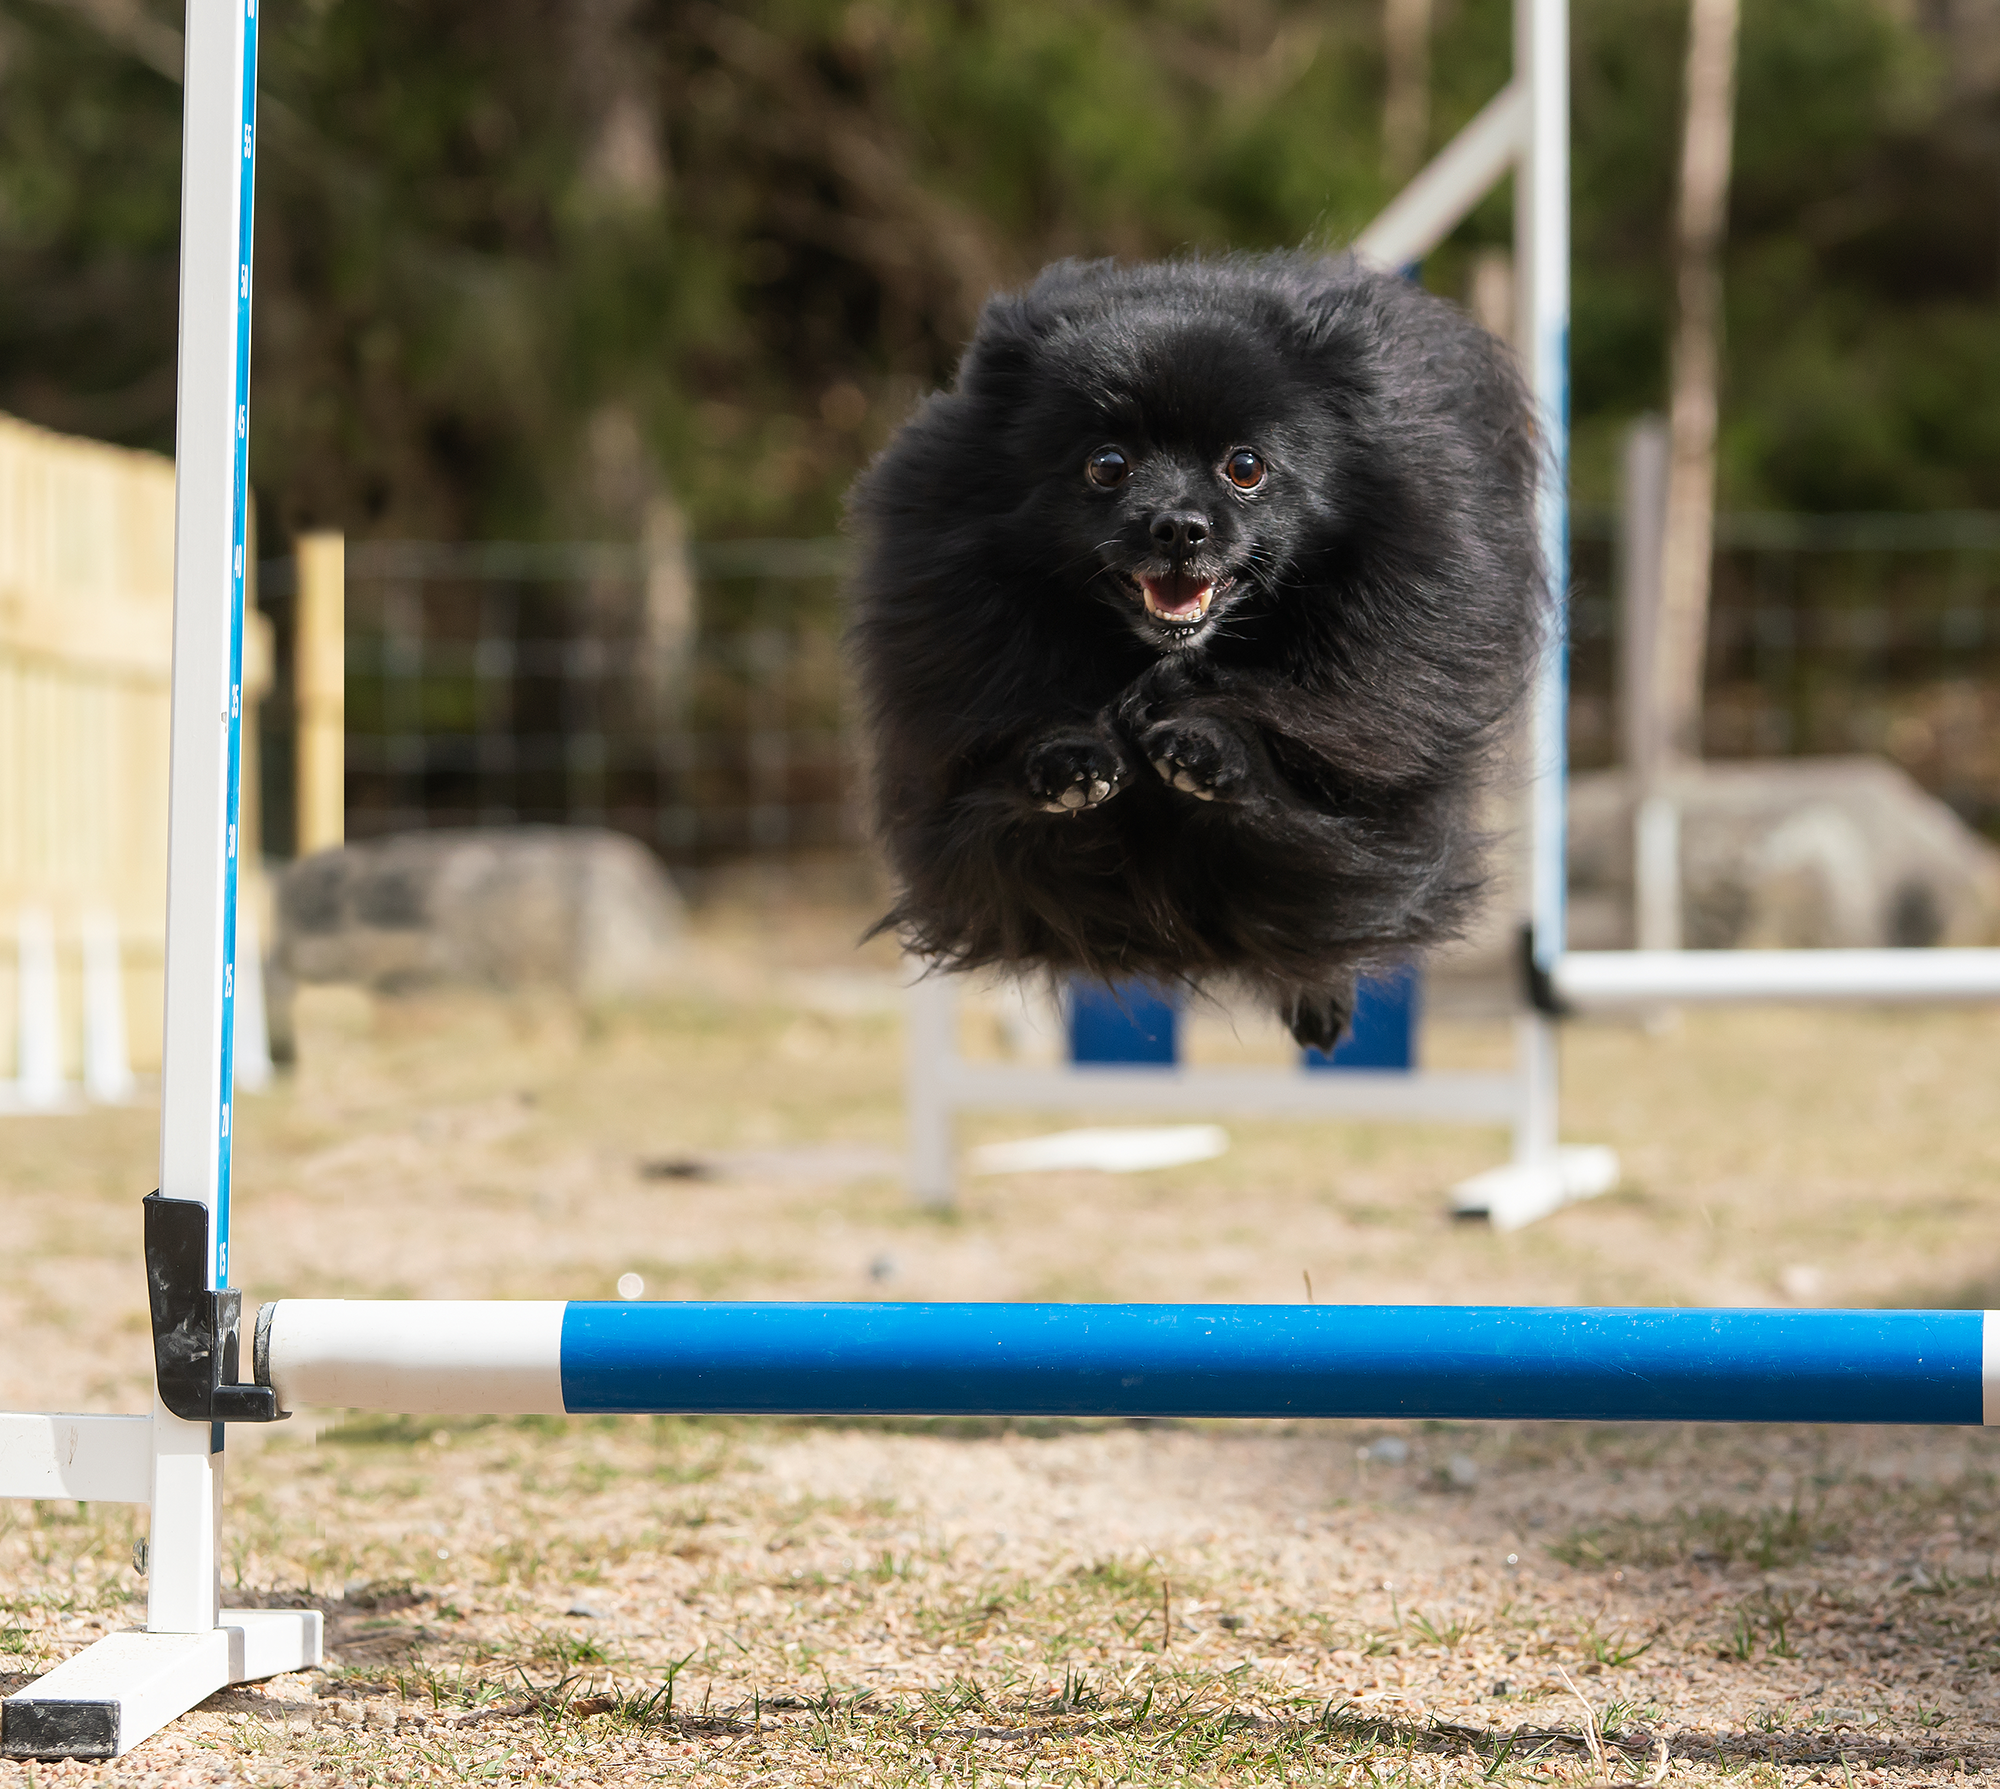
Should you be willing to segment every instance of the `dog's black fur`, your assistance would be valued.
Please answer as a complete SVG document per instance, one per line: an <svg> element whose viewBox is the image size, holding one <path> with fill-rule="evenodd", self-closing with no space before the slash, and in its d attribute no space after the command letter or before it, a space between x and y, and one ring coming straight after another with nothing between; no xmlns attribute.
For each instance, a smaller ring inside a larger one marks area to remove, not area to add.
<svg viewBox="0 0 2000 1789"><path fill-rule="evenodd" d="M1507 351L1451 304L1349 260L1280 255L1133 267L1065 262L987 306L952 391L931 397L857 485L850 505L861 548L852 639L872 730L877 821L902 893L882 925L950 969L994 964L1186 983L1230 977L1264 991L1300 1042L1330 1048L1348 1024L1357 973L1397 961L1461 928L1482 885L1475 796L1538 649L1546 594L1535 519L1538 460L1526 395Z"/></svg>

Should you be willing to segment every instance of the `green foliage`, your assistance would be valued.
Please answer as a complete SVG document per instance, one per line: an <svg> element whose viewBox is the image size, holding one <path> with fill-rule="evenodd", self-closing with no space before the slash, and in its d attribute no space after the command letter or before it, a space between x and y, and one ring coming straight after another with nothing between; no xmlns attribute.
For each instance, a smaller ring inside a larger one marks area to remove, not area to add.
<svg viewBox="0 0 2000 1789"><path fill-rule="evenodd" d="M1381 150L1381 0L750 0L577 8L311 0L263 19L253 470L269 540L320 522L362 533L455 536L633 535L654 498L671 488L701 533L813 532L833 525L842 488L921 391L945 379L984 296L1059 255L1145 256L1345 240L1388 195ZM1724 501L1813 508L2000 506L2000 186L1990 148L1999 101L1978 57L1879 0L1761 0L1744 10L1729 260ZM85 434L171 447L179 121L177 6L155 0L121 9L0 1L0 408ZM1615 435L1633 412L1663 403L1672 288L1669 233L1686 17L1685 0L1575 0L1575 398L1579 489L1608 497ZM1431 136L1439 144L1507 77L1507 0L1460 0L1436 13ZM1491 197L1424 270L1433 288L1462 296L1476 251L1506 243L1512 200Z"/></svg>

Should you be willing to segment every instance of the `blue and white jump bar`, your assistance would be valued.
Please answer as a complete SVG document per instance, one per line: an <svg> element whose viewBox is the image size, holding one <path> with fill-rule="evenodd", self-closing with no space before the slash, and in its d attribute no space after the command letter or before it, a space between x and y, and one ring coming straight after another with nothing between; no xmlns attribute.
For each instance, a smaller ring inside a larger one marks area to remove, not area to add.
<svg viewBox="0 0 2000 1789"><path fill-rule="evenodd" d="M413 1414L716 1413L826 1415L1543 1419L1977 1425L2000 1422L2000 1314L1979 1311L1545 1308L1515 1307L664 1302L394 1302L283 1299L260 1312L256 1369L286 1408L328 1406Z"/></svg>

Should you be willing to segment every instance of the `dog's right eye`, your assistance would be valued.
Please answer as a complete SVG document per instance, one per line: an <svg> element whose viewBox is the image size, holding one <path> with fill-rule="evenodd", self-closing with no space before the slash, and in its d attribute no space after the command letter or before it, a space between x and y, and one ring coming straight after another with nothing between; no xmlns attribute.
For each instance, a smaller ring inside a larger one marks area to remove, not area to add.
<svg viewBox="0 0 2000 1789"><path fill-rule="evenodd" d="M1112 488L1124 482L1131 475L1131 465L1123 450L1113 446L1105 446L1095 451L1086 462L1086 476L1091 483L1100 488Z"/></svg>

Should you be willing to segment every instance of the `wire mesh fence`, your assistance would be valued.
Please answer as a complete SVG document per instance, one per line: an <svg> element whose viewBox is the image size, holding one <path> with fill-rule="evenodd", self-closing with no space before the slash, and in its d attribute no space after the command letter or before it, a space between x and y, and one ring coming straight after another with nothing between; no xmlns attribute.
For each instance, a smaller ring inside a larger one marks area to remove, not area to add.
<svg viewBox="0 0 2000 1789"><path fill-rule="evenodd" d="M347 557L347 824L350 838L440 826L537 823L606 825L641 839L682 870L859 845L864 831L858 732L839 654L841 541L706 543L664 558L635 545L355 542ZM1707 674L1706 751L1716 758L1885 752L1982 829L2000 837L2000 515L1832 516L1720 516ZM1580 769L1616 760L1619 610L1612 584L1616 515L1585 511L1575 518L1571 748ZM263 714L266 841L281 856L291 841L290 689L283 671ZM289 666L290 561L266 565L259 598L276 627L279 667Z"/></svg>
<svg viewBox="0 0 2000 1789"><path fill-rule="evenodd" d="M843 547L838 541L730 542L664 558L633 546L355 542L347 552L346 831L354 839L432 827L525 823L605 825L639 838L681 867L857 844L861 828L851 710L842 685L836 588ZM264 716L269 755L267 835L281 851L288 836L288 690L281 683ZM286 662L290 573L283 563L268 568L259 594L278 631L279 662Z"/></svg>
<svg viewBox="0 0 2000 1789"><path fill-rule="evenodd" d="M1714 760L1875 752L1893 759L1976 828L2000 838L2000 513L1810 515L1725 513L1718 516L1703 708L1704 754ZM1622 624L1611 572L1618 524L1614 511L1583 511L1576 516L1572 564L1573 697L1569 727L1573 760L1582 769L1609 765L1617 756L1620 720L1616 672Z"/></svg>

